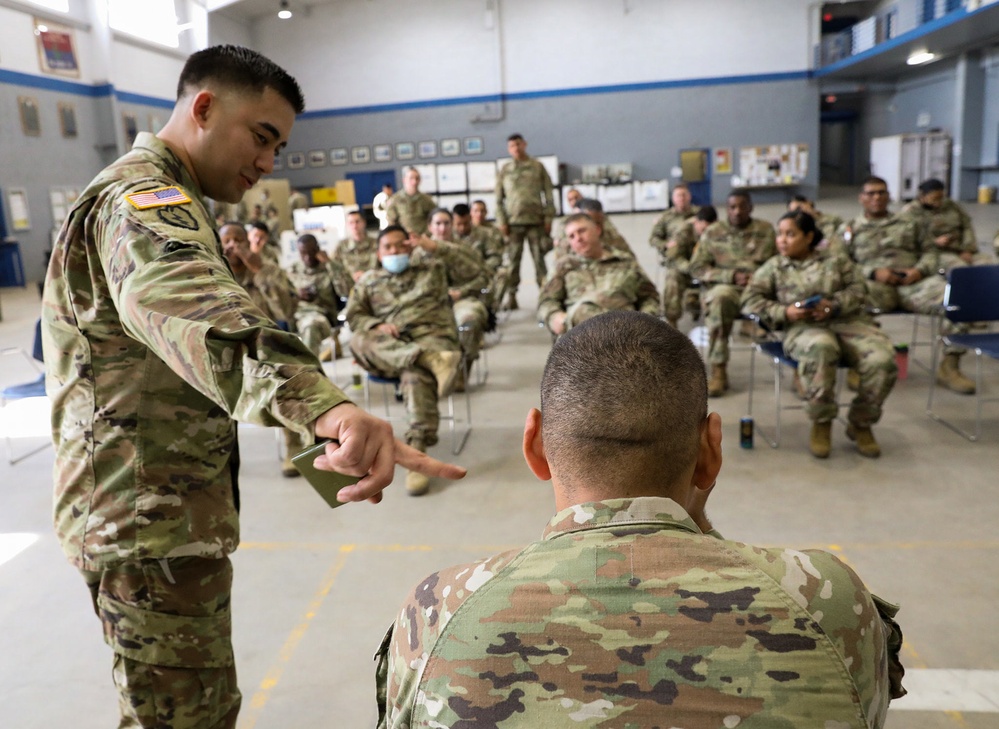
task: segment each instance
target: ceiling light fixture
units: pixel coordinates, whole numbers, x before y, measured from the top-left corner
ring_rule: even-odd
[[[278,13],[278,18],[284,20],[292,18],[292,13],[289,7],[288,0],[281,0],[280,5],[280,9]]]
[[[931,61],[936,58],[936,54],[925,50],[915,51],[908,57],[907,62],[908,65],[920,65]]]

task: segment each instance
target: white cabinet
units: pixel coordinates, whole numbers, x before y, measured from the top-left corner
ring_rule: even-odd
[[[885,180],[893,200],[907,201],[917,197],[919,183],[931,178],[939,179],[949,186],[950,177],[951,137],[945,133],[905,134],[871,139],[870,157],[871,173]]]

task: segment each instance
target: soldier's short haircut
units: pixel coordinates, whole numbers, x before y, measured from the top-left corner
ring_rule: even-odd
[[[678,182],[680,183],[676,183],[673,187],[673,191],[680,190],[688,190],[689,192],[689,188],[687,184],[683,182]]]
[[[918,188],[920,194],[923,195],[928,194],[933,192],[944,191],[946,187],[943,181],[935,178],[930,178],[921,183]]]
[[[711,205],[706,205],[701,207],[695,215],[695,219],[709,223],[715,223],[718,219],[717,209]]]
[[[507,142],[516,141],[524,141],[524,137],[519,133],[514,133],[507,137]]]
[[[261,221],[257,220],[250,223],[249,226],[256,229],[269,234],[270,230],[266,224]]]
[[[346,217],[357,216],[362,218],[364,217],[360,210],[352,210],[346,214]]]
[[[403,226],[396,224],[390,225],[379,231],[377,238],[378,244],[387,234],[395,232],[401,232],[407,240],[409,236],[408,231]]]
[[[545,455],[561,483],[571,490],[575,482],[602,493],[602,498],[625,497],[632,486],[660,486],[666,496],[696,461],[703,424],[707,415],[707,385],[703,360],[688,337],[651,314],[618,311],[601,314],[573,328],[557,340],[550,353],[541,380],[542,433]]]
[[[778,220],[778,227],[781,220],[791,220],[800,231],[804,234],[812,233],[813,237],[810,246],[813,250],[824,237],[823,231],[817,225],[813,216],[805,211],[799,209],[794,211],[790,211],[782,215]]]
[[[584,221],[596,225],[595,221],[591,218],[589,214],[582,212],[577,212],[567,217],[563,224],[563,230],[567,230],[569,225],[582,221]]]
[[[482,205],[483,207],[487,207],[486,203],[484,200],[480,199],[476,199],[471,202],[471,206],[478,205]]]
[[[471,210],[468,204],[462,203],[458,203],[453,207],[452,211],[454,216],[460,217],[464,217],[470,215]]]
[[[219,44],[194,53],[187,59],[178,81],[177,98],[181,98],[192,90],[211,83],[227,88],[260,93],[269,88],[281,95],[293,108],[297,114],[303,113],[305,106],[304,97],[297,81],[283,69],[258,52],[240,46]]]
[[[427,219],[428,221],[432,220],[435,215],[440,214],[444,214],[449,218],[447,219],[453,220],[452,213],[447,208],[441,207],[434,207],[429,214]]]
[[[305,233],[298,237],[297,241],[297,245],[314,245],[318,246],[318,240],[313,234]]]
[[[887,189],[888,185],[887,183],[883,178],[877,177],[879,176],[870,175],[863,180],[861,184],[861,188],[865,187],[871,184],[877,184],[885,186]]]
[[[792,196],[792,201],[801,203],[805,203],[812,204],[812,202],[807,196],[797,193]]]
[[[735,197],[739,197],[744,199],[752,205],[752,200],[751,195],[748,189],[742,188],[734,188],[728,193],[727,199]]]
[[[580,212],[603,212],[603,207],[599,200],[584,197],[577,202],[576,207]]]

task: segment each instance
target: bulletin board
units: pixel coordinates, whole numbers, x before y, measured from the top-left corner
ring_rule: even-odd
[[[781,144],[775,145],[741,148],[739,160],[739,184],[751,187],[782,186],[794,185],[803,181],[807,174],[809,159],[808,144]]]

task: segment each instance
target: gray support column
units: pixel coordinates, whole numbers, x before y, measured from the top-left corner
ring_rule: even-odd
[[[985,74],[979,52],[968,52],[961,55],[956,69],[955,120],[951,175],[950,196],[957,200],[976,200],[980,173],[964,168],[981,165],[982,133],[984,110]]]

